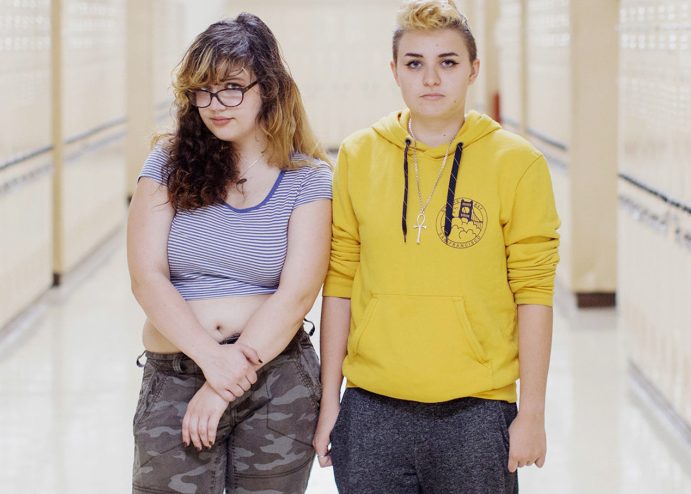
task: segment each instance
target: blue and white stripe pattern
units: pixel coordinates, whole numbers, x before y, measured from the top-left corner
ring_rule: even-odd
[[[246,209],[236,209],[226,203],[213,205],[193,210],[176,212],[171,227],[168,242],[168,258],[171,282],[186,300],[203,299],[227,296],[270,294],[277,290],[281,273],[286,259],[288,224],[293,210],[301,205],[320,199],[332,199],[332,172],[328,165],[322,164],[316,167],[303,167],[298,169],[281,171],[272,189],[260,204]],[[152,178],[159,183],[165,185],[164,169],[168,159],[167,152],[157,147],[149,155],[139,176]]]

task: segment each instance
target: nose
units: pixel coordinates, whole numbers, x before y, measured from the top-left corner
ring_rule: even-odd
[[[220,100],[217,94],[213,94],[211,98],[211,102],[208,108],[212,110],[218,111],[223,110],[227,107],[220,102]]]
[[[437,68],[433,66],[429,66],[425,68],[424,77],[423,81],[424,85],[430,87],[439,85],[440,81],[439,75],[437,72]]]

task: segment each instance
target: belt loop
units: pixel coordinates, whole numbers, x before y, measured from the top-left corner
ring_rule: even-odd
[[[142,368],[146,365],[139,360],[145,355],[146,351],[145,349],[141,354],[137,357],[136,362],[137,367]]]
[[[183,356],[181,355],[176,355],[174,358],[172,363],[173,369],[176,373],[181,373],[183,372],[181,364]]]
[[[305,329],[310,337],[314,335],[316,329],[316,325],[311,321],[306,318],[304,318],[304,322],[307,323],[309,323],[311,325],[311,329],[308,331]]]

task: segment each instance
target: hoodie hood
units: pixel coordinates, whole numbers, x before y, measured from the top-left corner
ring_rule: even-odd
[[[447,142],[433,148],[412,139],[407,128],[410,117],[410,111],[406,109],[391,114],[383,118],[372,126],[375,133],[402,150],[402,170],[404,178],[404,185],[401,215],[401,228],[404,242],[407,242],[408,224],[409,168],[409,154],[413,151],[422,154],[426,154],[432,158],[442,158],[454,147],[453,159],[447,192],[447,198],[445,212],[444,233],[447,239],[451,231],[453,218],[453,207],[463,151],[490,134],[500,129],[500,125],[489,117],[471,110],[465,117],[465,121],[450,146]],[[418,215],[418,221],[425,218],[423,210]]]
[[[463,143],[463,148],[467,149],[477,141],[502,128],[499,124],[486,115],[471,111],[466,114],[464,123],[460,130],[453,140],[452,147],[456,148],[459,143]],[[401,111],[394,112],[384,117],[374,124],[372,128],[379,136],[403,150],[406,146],[406,139],[412,138],[408,132],[407,127],[410,117],[410,111],[406,109]],[[447,150],[448,142],[435,147],[430,147],[421,142],[417,142],[417,152],[425,153],[434,158],[443,158]]]

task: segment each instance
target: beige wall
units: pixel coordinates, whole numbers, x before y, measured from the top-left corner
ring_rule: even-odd
[[[466,108],[471,108],[481,112],[486,113],[494,118],[499,118],[496,109],[496,97],[499,91],[498,52],[497,40],[495,34],[495,25],[498,20],[499,12],[499,2],[495,0],[467,0],[461,4],[468,19],[475,38],[479,57],[481,63],[480,74],[474,85],[470,89]]]
[[[150,149],[150,142],[155,129],[155,109],[156,93],[153,78],[154,53],[152,28],[154,20],[154,2],[142,2],[138,0],[127,0],[126,83],[126,110],[127,114],[126,141],[126,176],[123,183],[129,197],[133,194],[137,175]]]
[[[527,51],[526,55],[528,64],[527,124],[529,134],[536,134],[560,145],[568,147],[571,140],[570,132],[571,112],[571,71],[570,44],[571,40],[570,7],[571,2],[567,0],[527,0]]]
[[[570,5],[571,37],[570,120],[569,176],[571,192],[571,287],[574,292],[585,294],[596,292],[615,293],[617,289],[616,256],[617,242],[616,230],[617,226],[617,123],[618,101],[617,96],[618,38],[616,29],[619,13],[617,0],[574,0]]]
[[[51,258],[52,244],[51,218],[52,213],[51,186],[52,163],[49,148],[51,141],[50,98],[50,2],[44,0],[28,3],[4,3],[2,14],[2,34],[4,46],[0,53],[0,185],[0,319],[0,328],[52,284]]]
[[[497,50],[498,82],[501,104],[501,120],[504,127],[515,132],[525,132],[525,106],[526,100],[524,96],[526,71],[525,60],[524,38],[523,34],[524,26],[523,19],[524,13],[523,0],[499,0],[498,4],[499,10],[493,36],[496,42]]]
[[[127,163],[133,163],[135,177],[148,150],[152,134],[169,125],[170,74],[192,37],[211,22],[226,15],[226,0],[207,1],[202,9],[192,0],[157,0],[153,2],[118,0],[38,0],[29,2],[4,2],[1,9],[4,47],[0,52],[0,106],[0,220],[0,276],[4,281],[0,289],[0,327],[18,314],[50,286],[55,273],[59,277],[69,272],[124,222],[126,192],[135,179],[127,177]],[[125,147],[129,156],[137,156],[131,161],[125,159]]]
[[[243,10],[251,12],[262,18],[276,35],[292,73],[301,91],[312,126],[324,145],[329,148],[337,148],[344,137],[358,129],[369,125],[384,115],[404,106],[397,89],[388,66],[391,59],[391,38],[395,24],[395,16],[400,3],[396,0],[354,0],[346,2],[338,0],[297,0],[290,3],[290,8],[285,8],[285,2],[280,0],[267,0],[260,2],[245,0],[230,1],[232,16]]]
[[[49,155],[45,154],[39,157],[27,160],[18,165],[0,170],[0,264],[0,300],[0,328],[27,306],[52,284],[51,185],[51,163]]]
[[[62,99],[60,114],[54,117],[60,120],[60,132],[63,143],[61,166],[55,171],[60,180],[56,200],[60,214],[56,218],[56,232],[55,242],[58,249],[53,269],[58,275],[63,275],[72,269],[122,224],[124,217],[124,180],[125,72],[126,0],[62,0],[61,65],[61,90]]]
[[[618,6],[617,0],[520,0],[501,0],[497,37],[499,45],[500,84],[504,122],[508,129],[522,132],[544,153],[550,165],[557,206],[562,221],[559,275],[560,283],[576,294],[579,304],[588,304],[588,297],[595,296],[598,302],[612,303],[616,287],[616,198],[617,48],[616,29]]]
[[[619,229],[619,305],[632,363],[681,418],[691,425],[691,306],[689,299],[691,292],[691,6],[688,1],[656,0],[622,0],[620,24],[621,63],[620,68]]]

